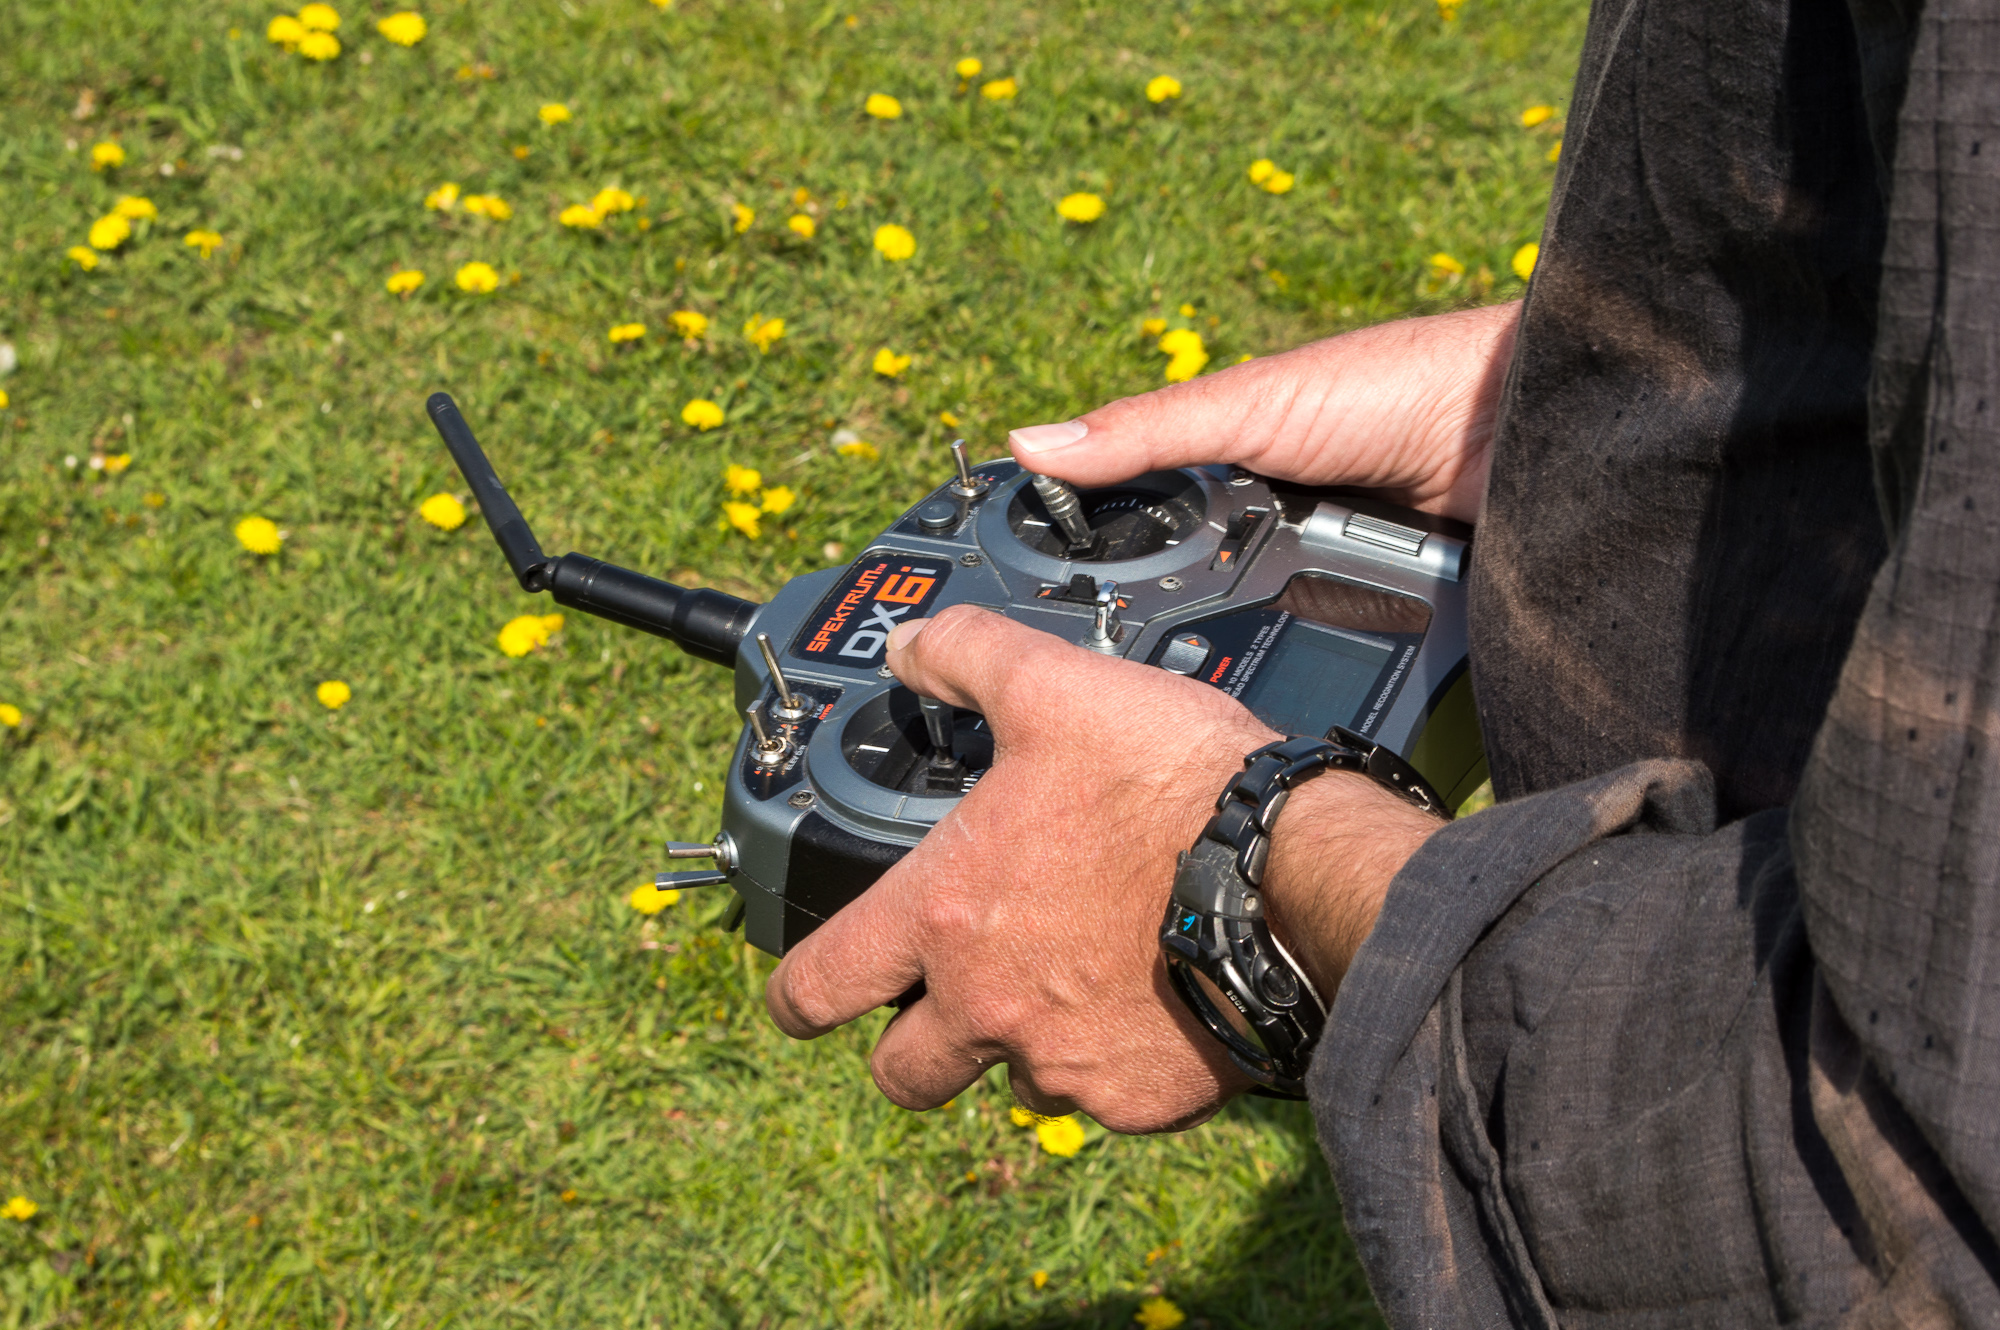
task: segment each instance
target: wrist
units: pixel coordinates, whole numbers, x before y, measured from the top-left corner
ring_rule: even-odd
[[[1411,856],[1445,822],[1418,809],[1362,774],[1333,770],[1296,788],[1275,829],[1263,888],[1269,926],[1329,1005],[1380,912],[1391,882]]]

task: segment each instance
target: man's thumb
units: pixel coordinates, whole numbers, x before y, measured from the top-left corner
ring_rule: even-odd
[[[890,633],[886,662],[899,681],[916,693],[985,714],[993,725],[1003,723],[994,713],[1007,711],[1011,681],[1023,678],[1022,671],[1047,675],[1062,668],[1080,651],[1046,632],[1015,622],[999,614],[966,604],[948,608],[934,618],[903,623]]]

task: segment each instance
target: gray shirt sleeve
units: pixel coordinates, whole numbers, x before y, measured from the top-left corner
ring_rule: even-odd
[[[1340,992],[1309,1082],[1322,1140],[1372,1286],[1391,1325],[2000,1325],[2000,673],[2000,160],[2000,14],[1991,0],[1931,1],[1916,20],[1893,169],[1869,427],[1881,504],[1895,543],[1875,576],[1789,800],[1759,809],[1755,790],[1783,786],[1783,766],[1761,785],[1709,775],[1735,761],[1728,743],[1678,744],[1669,703],[1697,695],[1702,673],[1746,665],[1748,627],[1731,653],[1691,662],[1670,689],[1617,688],[1620,656],[1602,651],[1587,662],[1605,700],[1574,699],[1525,653],[1481,700],[1549,691],[1557,705],[1516,710],[1488,738],[1559,728],[1543,755],[1517,746],[1500,757],[1519,796],[1442,831],[1404,868]],[[1511,627],[1599,633],[1584,595],[1572,626],[1546,579],[1582,572],[1514,560],[1558,505],[1524,509],[1537,462],[1502,430],[1513,486],[1488,582]],[[1647,616],[1636,592],[1610,609],[1673,641],[1673,617]],[[1542,474],[1556,489],[1619,474],[1608,452],[1595,473]],[[1712,587],[1744,575],[1692,559],[1693,580]],[[1823,640],[1847,645],[1849,626],[1827,600]],[[1710,624],[1760,600],[1703,600]],[[1867,70],[1890,65],[1857,18]],[[1795,704],[1778,675],[1762,695],[1773,709]],[[1731,548],[1727,530],[1703,533],[1710,551]],[[1617,30],[1636,51],[1658,35]]]

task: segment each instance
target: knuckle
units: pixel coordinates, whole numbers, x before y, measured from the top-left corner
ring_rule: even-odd
[[[803,1038],[838,1025],[837,1014],[806,965],[801,963],[780,969],[771,981],[769,1005],[774,1019],[789,1033]]]

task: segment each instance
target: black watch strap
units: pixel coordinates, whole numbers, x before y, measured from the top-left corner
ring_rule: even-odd
[[[1262,888],[1275,823],[1297,785],[1327,770],[1342,769],[1368,775],[1425,811],[1444,814],[1443,802],[1419,773],[1393,751],[1338,726],[1324,739],[1293,737],[1252,751],[1221,793],[1212,817],[1191,849],[1180,855],[1161,938],[1172,984],[1199,1020],[1221,1041],[1234,1062],[1259,1083],[1259,1094],[1303,1099],[1305,1069],[1324,1028],[1329,1004],[1272,934],[1265,916]],[[1241,1020],[1232,1020],[1221,1004],[1227,1003]]]

